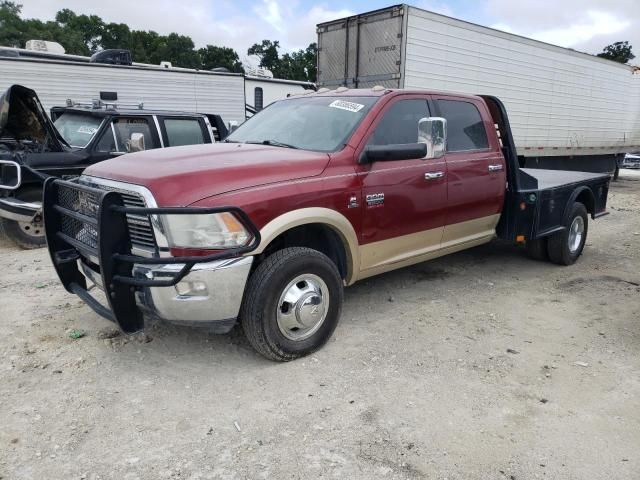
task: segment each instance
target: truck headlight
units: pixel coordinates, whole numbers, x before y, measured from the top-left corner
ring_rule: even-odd
[[[169,214],[161,216],[170,247],[175,248],[210,249],[226,249],[242,247],[248,244],[251,239],[251,235],[240,221],[230,212],[211,214]]]

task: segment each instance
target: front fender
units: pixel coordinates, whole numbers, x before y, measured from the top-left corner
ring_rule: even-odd
[[[332,209],[320,207],[310,207],[290,211],[275,218],[270,221],[260,229],[261,241],[258,248],[250,254],[261,254],[273,240],[286,231],[299,226],[309,224],[323,224],[328,226],[336,232],[343,243],[347,258],[347,273],[346,284],[349,285],[355,282],[360,268],[360,259],[357,236],[354,228],[350,221],[342,214]]]

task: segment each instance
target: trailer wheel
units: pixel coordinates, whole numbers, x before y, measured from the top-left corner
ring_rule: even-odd
[[[548,239],[545,237],[534,240],[527,241],[525,246],[527,254],[532,259],[541,261],[545,261],[549,259],[547,252],[548,247],[547,243]]]
[[[586,240],[588,229],[588,213],[585,206],[581,203],[577,202],[573,204],[570,213],[565,221],[565,230],[552,235],[548,239],[548,250],[549,259],[554,263],[561,265],[570,265],[574,263],[582,253]]]
[[[343,303],[343,291],[342,280],[335,264],[325,255],[315,250],[301,247],[293,247],[280,250],[268,257],[258,266],[249,279],[240,314],[240,321],[247,339],[256,351],[269,359],[277,361],[289,361],[308,354],[318,349],[330,338],[338,323]]]
[[[33,249],[40,248],[46,245],[46,240],[43,220],[31,222],[20,222],[4,218],[0,218],[0,228],[10,240],[23,249]],[[18,192],[15,196],[19,199],[28,202],[40,202],[42,198],[42,189],[37,188],[28,188]]]

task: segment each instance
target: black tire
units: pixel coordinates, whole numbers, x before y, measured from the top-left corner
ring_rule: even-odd
[[[289,361],[309,354],[317,350],[328,341],[336,327],[340,317],[343,301],[343,284],[336,265],[326,256],[320,252],[309,248],[293,247],[280,250],[267,257],[256,269],[249,279],[240,313],[240,323],[249,342],[256,351],[267,358],[276,361]],[[326,315],[316,331],[310,331],[310,336],[299,340],[287,338],[278,323],[278,312],[283,306],[279,305],[281,297],[291,282],[301,275],[308,275],[318,277],[323,281],[328,292],[329,303]]]
[[[619,173],[620,169],[619,165],[616,165],[613,175],[613,181],[617,181],[619,177]]]
[[[586,207],[581,203],[577,202],[573,204],[570,212],[565,221],[565,230],[552,235],[548,238],[548,246],[547,250],[550,261],[554,263],[567,266],[573,264],[579,257],[582,253],[586,241],[588,229],[588,213]],[[578,217],[582,217],[583,227],[583,232],[578,245],[573,249],[570,248],[570,231],[574,222]]]
[[[22,249],[33,249],[40,248],[46,245],[46,240],[44,226],[42,222],[23,225],[14,220],[0,218],[0,228],[8,238]],[[18,192],[15,196],[19,199],[28,202],[38,202],[42,200],[42,192],[41,188],[35,187],[25,189]]]
[[[546,261],[548,260],[547,248],[547,239],[548,238],[544,237],[539,239],[527,241],[525,246],[527,254],[529,257],[535,260]]]

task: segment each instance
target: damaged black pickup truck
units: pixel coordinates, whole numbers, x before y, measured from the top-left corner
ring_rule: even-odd
[[[139,105],[125,107],[96,100],[86,106],[68,102],[68,106],[52,108],[50,120],[35,91],[19,85],[13,85],[0,98],[0,228],[8,238],[21,247],[26,249],[42,247],[46,243],[42,218],[42,182],[49,176],[68,178],[78,177],[89,165],[127,153],[157,148],[185,145],[211,143],[226,137],[227,129],[219,115],[145,110]]]

